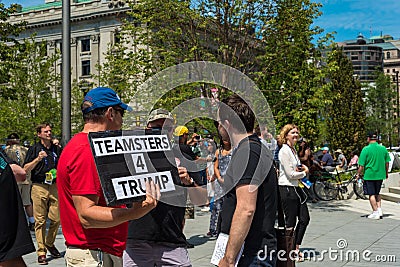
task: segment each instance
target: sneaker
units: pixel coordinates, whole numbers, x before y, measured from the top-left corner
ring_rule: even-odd
[[[376,212],[377,213],[374,212],[367,216],[368,219],[372,219],[379,220],[380,218],[379,214]]]
[[[28,226],[30,231],[34,232],[35,230],[35,223],[29,223],[29,225]]]
[[[45,255],[40,255],[42,256],[38,256],[38,264],[41,265],[48,265],[48,263]]]
[[[46,247],[48,251],[54,259],[55,258],[60,258],[61,256],[61,254],[55,246],[53,245],[52,247],[46,246]]]
[[[218,236],[219,235],[215,232],[211,232],[211,231],[207,233],[206,236],[210,238],[214,238]]]
[[[378,209],[378,213],[380,217],[380,219],[383,219],[383,214],[382,209]]]
[[[204,212],[209,212],[210,210],[210,208],[208,207],[205,207],[201,208],[201,211]]]

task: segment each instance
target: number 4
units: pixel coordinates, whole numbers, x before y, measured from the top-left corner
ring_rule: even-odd
[[[137,173],[144,173],[148,172],[148,171],[145,159],[143,153],[139,153],[141,154],[132,154],[132,158],[136,174]]]

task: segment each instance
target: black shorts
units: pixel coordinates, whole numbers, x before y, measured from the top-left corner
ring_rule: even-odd
[[[363,186],[364,194],[367,195],[378,195],[380,194],[380,190],[383,182],[383,180],[364,180]]]
[[[0,247],[0,262],[10,260],[35,251],[35,250],[29,230],[22,202],[15,179],[12,173],[11,169],[8,165],[2,170],[0,166]]]

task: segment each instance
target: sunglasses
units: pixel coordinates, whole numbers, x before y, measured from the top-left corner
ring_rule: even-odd
[[[174,128],[173,126],[166,126],[162,127],[148,127],[154,130],[161,131],[163,131],[172,132]]]
[[[121,114],[121,117],[123,117],[125,112],[125,110],[120,108],[113,107],[113,109]]]

